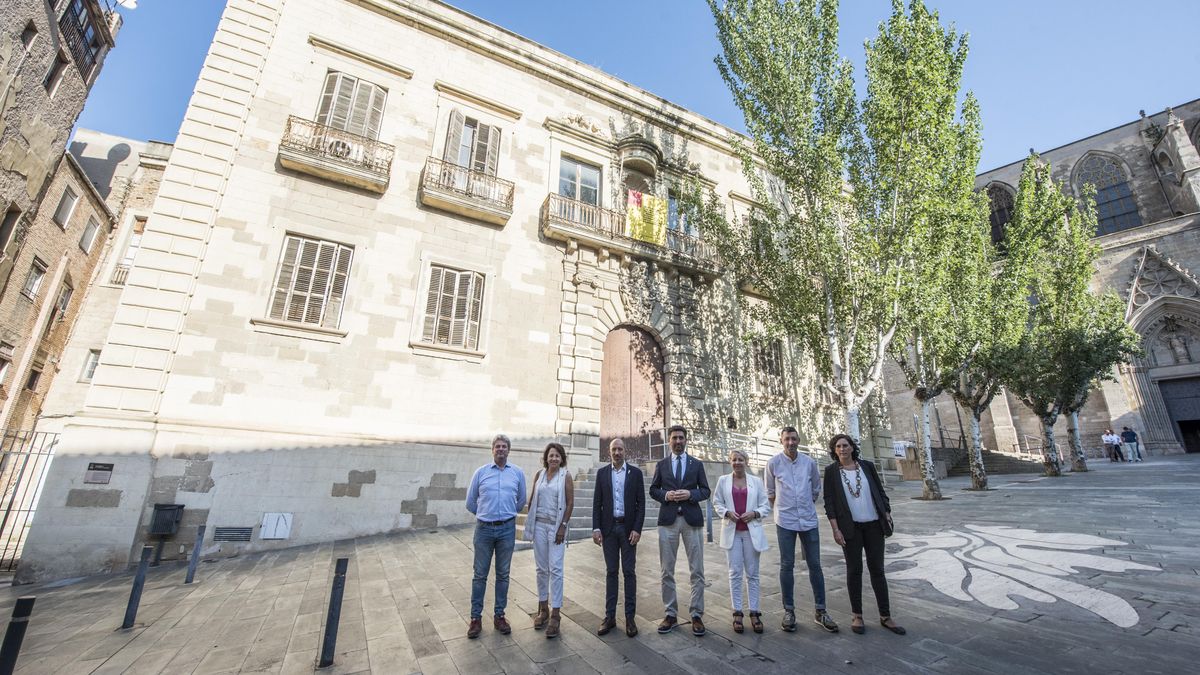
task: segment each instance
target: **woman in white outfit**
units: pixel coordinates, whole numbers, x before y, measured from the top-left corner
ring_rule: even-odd
[[[568,537],[569,523],[573,509],[573,479],[566,469],[567,457],[562,445],[551,442],[544,451],[542,461],[543,467],[535,477],[523,536],[523,540],[533,542],[536,566],[539,602],[537,614],[533,618],[534,629],[546,628],[546,638],[556,638],[559,634],[563,593],[564,555]]]
[[[769,547],[762,522],[771,512],[764,483],[760,478],[746,473],[748,455],[740,450],[731,450],[729,459],[733,472],[722,476],[718,480],[714,494],[713,508],[722,521],[719,545],[727,551],[731,597],[733,610],[733,630],[738,633],[743,633],[743,577],[747,587],[747,601],[752,629],[757,633],[764,632],[759,609],[760,596],[759,555]]]

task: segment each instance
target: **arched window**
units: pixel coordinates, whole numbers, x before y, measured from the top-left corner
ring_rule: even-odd
[[[987,187],[987,193],[990,203],[990,214],[991,234],[993,243],[999,245],[1003,242],[1006,227],[1012,218],[1014,206],[1014,200],[1012,192],[1002,186],[994,184]]]
[[[1142,222],[1124,172],[1114,159],[1101,155],[1093,154],[1084,158],[1077,171],[1076,184],[1078,189],[1088,183],[1096,188],[1096,205],[1098,220],[1097,235],[1103,235],[1139,226]]]

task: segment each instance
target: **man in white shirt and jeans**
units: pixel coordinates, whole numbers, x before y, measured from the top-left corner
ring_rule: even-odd
[[[838,632],[838,627],[826,610],[824,577],[820,561],[820,548],[817,511],[815,505],[821,491],[821,479],[816,462],[809,455],[798,453],[799,435],[795,427],[788,426],[781,429],[780,440],[785,450],[771,458],[766,465],[764,476],[768,497],[775,518],[780,555],[780,584],[785,613],[781,627],[783,631],[792,632],[796,630],[793,571],[795,564],[796,538],[800,540],[809,575],[815,607],[814,622],[829,632]]]

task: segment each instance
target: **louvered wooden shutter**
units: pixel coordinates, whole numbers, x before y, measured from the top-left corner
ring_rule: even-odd
[[[458,151],[462,141],[463,128],[465,123],[465,116],[458,110],[456,109],[451,112],[447,130],[447,138],[443,157],[444,161],[455,164],[458,162]]]
[[[387,93],[386,89],[374,85],[374,90],[366,128],[364,135],[372,139],[378,139],[380,131]]]
[[[300,246],[300,239],[289,236],[286,240],[269,314],[270,318],[281,320],[287,319],[287,301],[294,282],[296,265]]]
[[[480,323],[482,310],[484,286],[484,276],[480,274],[473,274],[474,279],[468,315],[468,332],[467,341],[464,346],[477,351],[480,332]]]
[[[469,168],[473,171],[482,172],[486,172],[489,139],[493,131],[493,127],[483,124],[477,122],[476,133],[472,150],[470,164]]]
[[[486,149],[486,161],[485,172],[490,176],[495,176],[497,173],[497,169],[501,132],[499,128],[495,127],[489,127],[489,132]]]
[[[422,342],[434,342],[436,330],[437,310],[444,269],[433,265],[430,269],[430,278],[428,286],[424,323],[422,333]]]
[[[340,80],[340,74],[334,71],[329,71],[327,74],[324,87],[319,106],[316,123],[328,126],[333,105],[333,101],[338,88],[338,84]]]
[[[442,277],[438,310],[436,319],[437,323],[435,341],[439,344],[445,345],[450,344],[451,332],[451,327],[453,316],[455,293],[459,274],[451,270],[444,270]]]
[[[344,302],[349,270],[351,261],[352,249],[342,246],[338,250],[337,260],[334,268],[332,281],[324,316],[321,322],[322,326],[336,328],[339,324]]]
[[[356,86],[358,82],[356,78],[334,71],[330,71],[326,79],[325,91],[322,97],[321,107],[318,113],[318,123],[338,129],[349,130],[350,120],[354,104]]]

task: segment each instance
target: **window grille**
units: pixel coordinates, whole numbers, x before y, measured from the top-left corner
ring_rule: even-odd
[[[430,274],[422,335],[422,342],[471,350],[478,350],[485,279],[483,274],[467,270],[458,270],[433,264],[430,268]]]
[[[270,318],[337,328],[342,311],[353,248],[337,243],[287,234],[277,275],[269,314]]]
[[[781,339],[762,339],[753,341],[752,345],[754,393],[761,395],[775,397],[784,397],[786,392],[783,365],[783,345]]]

